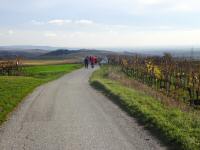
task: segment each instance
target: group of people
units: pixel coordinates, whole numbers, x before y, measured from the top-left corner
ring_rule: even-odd
[[[89,64],[91,65],[91,68],[94,68],[94,65],[97,64],[97,57],[95,56],[87,56],[87,58],[86,56],[84,60],[85,68],[88,68]]]

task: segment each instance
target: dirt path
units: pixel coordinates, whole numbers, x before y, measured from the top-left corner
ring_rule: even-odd
[[[117,106],[99,92],[94,89],[89,85],[88,80],[93,70],[91,69],[86,70],[84,69],[80,69],[64,76],[59,79],[39,87],[29,96],[26,99],[10,117],[10,119],[0,128],[0,150],[146,150],[167,149],[161,145],[159,141],[153,137],[137,123],[134,119],[130,117]]]

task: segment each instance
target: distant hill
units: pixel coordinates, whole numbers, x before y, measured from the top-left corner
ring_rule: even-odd
[[[38,49],[33,49],[29,50],[0,50],[0,59],[12,59],[17,57],[15,56],[19,56],[23,58],[30,59],[34,59],[48,52],[49,51],[46,51]]]
[[[21,51],[27,50],[25,51],[34,49],[43,50],[50,51],[55,50],[61,48],[59,47],[44,46],[38,46],[24,45],[18,45],[14,46],[0,46],[0,50],[4,50],[9,51],[9,50],[14,51],[12,50]]]
[[[78,52],[74,50],[72,51],[73,50],[63,49],[60,49],[46,53],[43,55],[41,56],[44,57],[57,57],[70,54],[70,53],[74,53]]]
[[[0,46],[0,59],[12,59],[17,57],[15,56],[19,56],[27,59],[34,59],[40,56],[41,55],[42,55],[49,52],[49,49],[53,49],[52,47],[42,46]]]
[[[170,53],[173,57],[180,58],[184,58],[188,59],[186,58],[200,59],[200,49],[198,48],[194,49],[172,49],[168,50],[170,49],[162,50],[151,50],[147,51],[147,50],[140,51],[136,51],[133,53],[132,51],[132,54],[141,54],[147,56],[163,56],[164,53]],[[126,54],[130,54],[130,52],[125,52]]]
[[[101,50],[89,49],[84,49],[72,50],[61,48],[53,50],[41,49],[30,49],[30,47],[22,46],[0,46],[0,60],[5,59],[12,59],[17,57],[15,56],[19,56],[25,59],[75,59],[82,60],[84,57],[92,55],[99,56],[104,56],[112,54],[117,54],[117,53],[110,51]],[[42,47],[45,48],[49,48],[47,47]],[[31,48],[33,48],[32,46]]]
[[[49,52],[44,54],[39,57],[39,58],[44,59],[68,59],[66,58],[73,59],[82,59],[87,56],[93,55],[98,56],[104,56],[116,53],[114,52],[102,50],[93,50],[85,49],[75,50],[61,49],[57,49],[59,50]]]
[[[16,58],[16,56],[20,56],[26,59],[73,59],[77,59],[82,60],[84,57],[92,55],[100,56],[104,56],[112,54],[133,56],[137,54],[143,55],[146,56],[163,56],[163,53],[166,52],[171,53],[173,57],[185,58],[189,58],[200,59],[200,48],[191,49],[187,48],[177,48],[175,49],[171,48],[165,50],[163,49],[157,49],[153,50],[149,49],[149,50],[142,49],[128,50],[119,52],[115,52],[106,50],[86,49],[78,49],[74,50],[66,48],[62,48],[46,46],[0,46],[0,59],[9,59]]]

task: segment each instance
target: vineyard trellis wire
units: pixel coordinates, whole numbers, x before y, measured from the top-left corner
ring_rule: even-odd
[[[200,105],[200,97],[199,99],[200,93],[200,61],[195,60],[191,60],[172,58],[171,54],[165,53],[163,57],[156,56],[146,57],[137,55],[133,56],[123,56],[115,55],[109,56],[109,64],[114,65],[119,65],[124,73],[131,77],[140,81],[148,85],[153,87],[157,90],[164,92],[165,94],[174,98],[178,100],[182,100],[193,105]]]

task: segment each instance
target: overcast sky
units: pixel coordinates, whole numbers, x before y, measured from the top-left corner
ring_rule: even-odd
[[[180,46],[189,45],[194,46],[200,44],[200,0],[0,0],[0,45],[46,45],[55,46],[78,47],[92,48],[103,47],[127,47],[150,46]]]

